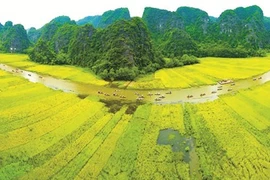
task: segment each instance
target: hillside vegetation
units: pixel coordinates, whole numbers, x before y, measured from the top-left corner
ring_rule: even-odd
[[[20,24],[12,25],[14,24],[10,21],[7,21],[3,26],[0,22],[0,51],[5,52],[18,52],[20,53],[25,52],[26,49],[30,46],[30,42],[28,38],[27,33],[23,26]]]

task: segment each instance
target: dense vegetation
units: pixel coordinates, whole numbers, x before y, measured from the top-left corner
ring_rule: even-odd
[[[33,46],[28,50],[30,58],[34,61],[49,64],[69,64],[89,67],[97,74],[107,80],[132,80],[140,74],[145,74],[166,67],[174,67],[198,63],[197,57],[205,57],[209,56],[220,57],[237,57],[264,56],[266,51],[269,47],[270,41],[270,22],[269,18],[263,16],[262,10],[257,6],[252,6],[245,8],[240,7],[233,10],[226,10],[217,18],[210,17],[207,13],[199,9],[188,7],[180,7],[174,12],[149,7],[145,8],[142,18],[131,18],[127,8],[120,8],[113,11],[104,12],[101,16],[97,16],[87,17],[76,22],[65,16],[61,16],[54,19],[39,29],[31,28],[28,31],[28,39],[22,26],[18,25],[13,26],[11,22],[7,22],[4,26],[0,26],[0,35],[2,39],[0,47],[2,51],[9,51],[14,46],[18,52],[25,51],[29,46],[31,41]],[[164,58],[170,58],[170,61],[165,61]]]
[[[174,56],[173,52],[182,54],[187,53],[200,57],[212,56],[219,57],[237,57],[260,56],[264,55],[263,49],[267,49],[269,46],[269,22],[268,18],[264,18],[262,10],[257,6],[251,6],[246,8],[238,8],[234,10],[227,10],[221,14],[218,18],[209,17],[207,13],[199,9],[188,7],[179,7],[176,12],[172,12],[153,8],[146,8],[142,17],[151,33],[155,46],[167,56]],[[171,34],[171,38],[167,34]],[[173,37],[172,34],[176,34]]]
[[[133,18],[130,20],[120,20],[103,29],[96,29],[91,25],[78,26],[70,23],[59,24],[52,23],[55,28],[55,32],[52,36],[51,33],[43,33],[29,54],[30,58],[34,61],[47,64],[70,64],[90,67],[95,73],[107,80],[121,79],[122,80],[132,80],[139,74],[143,74],[157,70],[165,65],[165,61],[154,50],[152,46],[150,37],[147,30],[146,26],[140,18]],[[45,26],[52,26],[50,23]]]

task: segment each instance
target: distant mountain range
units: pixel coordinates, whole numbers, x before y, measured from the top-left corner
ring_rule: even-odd
[[[12,51],[21,52],[25,52],[29,47],[35,50],[39,47],[38,53],[46,55],[41,49],[41,45],[45,43],[49,47],[43,48],[52,52],[50,58],[47,58],[48,62],[42,63],[64,63],[81,65],[90,67],[98,74],[108,74],[111,69],[111,74],[115,74],[119,68],[134,68],[134,72],[145,73],[164,67],[165,62],[163,62],[161,57],[168,57],[181,59],[184,54],[193,55],[200,57],[208,56],[229,57],[242,57],[262,55],[264,51],[270,48],[270,18],[264,17],[263,12],[260,7],[255,5],[246,8],[240,7],[233,10],[226,10],[217,18],[209,16],[207,12],[196,8],[188,7],[180,7],[174,12],[166,10],[148,7],[145,8],[142,18],[131,18],[128,8],[121,8],[105,12],[101,15],[86,17],[76,22],[65,16],[57,17],[49,22],[39,29],[31,28],[26,32],[22,25],[13,25],[10,21],[0,26],[0,50],[6,52]],[[175,64],[181,65],[182,61]]]

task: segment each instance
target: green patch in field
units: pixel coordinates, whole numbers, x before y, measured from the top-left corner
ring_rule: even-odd
[[[127,101],[111,100],[106,100],[101,99],[100,102],[104,103],[106,107],[110,108],[109,109],[110,114],[111,113],[115,113],[119,111],[123,106],[127,106],[127,110],[124,112],[127,114],[133,114],[136,110],[138,107],[139,106],[143,104],[142,102],[135,102]]]
[[[78,94],[77,97],[79,97],[80,99],[84,99],[89,96],[86,94]]]

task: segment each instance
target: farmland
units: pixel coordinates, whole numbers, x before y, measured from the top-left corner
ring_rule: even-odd
[[[96,76],[93,72],[86,68],[77,67],[73,66],[69,66],[45,65],[40,64],[30,61],[27,55],[18,54],[14,55],[6,54],[0,54],[0,62],[8,65],[26,70],[30,71],[37,72],[40,74],[48,75],[59,78],[63,79],[70,80],[77,82],[80,82],[88,84],[100,85],[100,86],[108,84],[109,83],[105,81]]]
[[[261,74],[265,72],[269,71],[270,63],[270,56],[262,58],[252,57],[254,58],[239,58],[235,59],[225,58],[201,58],[200,61],[202,63],[194,65],[176,68],[166,69],[159,70],[153,74],[143,77],[139,78],[135,81],[129,84],[128,88],[135,89],[154,88],[158,89],[171,88],[185,88],[204,85],[207,84],[216,84],[216,82],[225,79],[232,79],[234,80],[250,78],[250,77]]]
[[[99,102],[97,98],[87,97],[82,99],[75,95],[49,89],[39,84],[32,83],[3,71],[0,71],[0,106],[1,110],[0,119],[0,179],[90,179],[125,179],[129,178],[140,179],[198,179],[202,178],[229,179],[233,178],[240,179],[270,179],[270,139],[269,120],[270,98],[267,94],[270,90],[270,83],[240,91],[235,94],[227,94],[214,101],[201,104],[180,104],[168,105],[146,104],[138,106],[134,114],[127,113],[128,105],[124,105],[113,114],[104,103]],[[161,130],[170,128],[175,130],[185,137],[193,137],[195,141],[195,151],[197,158],[192,158],[189,163],[184,161],[183,152],[174,152],[170,145],[157,145],[157,139]]]

